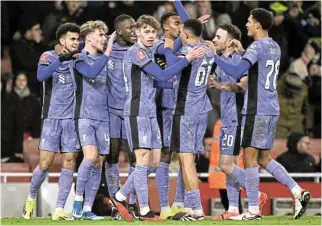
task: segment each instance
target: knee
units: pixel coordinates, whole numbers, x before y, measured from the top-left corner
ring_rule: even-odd
[[[51,166],[51,162],[53,162],[49,159],[41,159],[39,163],[39,169],[44,172],[47,171],[48,171],[49,167]]]
[[[48,162],[46,161],[42,161],[39,163],[39,167],[40,171],[45,172],[46,170],[47,172],[50,166]]]
[[[269,156],[259,156],[257,160],[258,164],[259,165],[264,168],[266,168],[270,161],[271,161],[271,157]]]
[[[67,158],[69,159],[64,159],[63,162],[63,168],[68,169],[74,170],[76,165],[76,158]]]
[[[154,161],[150,164],[151,167],[158,168],[160,166],[160,162]]]
[[[231,167],[233,166],[228,164],[222,163],[220,163],[220,170],[226,174],[230,174],[230,172],[231,172],[233,167]]]

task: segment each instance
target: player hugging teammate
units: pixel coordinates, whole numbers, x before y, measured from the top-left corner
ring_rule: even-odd
[[[258,190],[259,182],[258,165],[266,169],[277,180],[289,188],[295,200],[295,220],[303,216],[311,194],[295,182],[281,165],[271,158],[269,152],[273,145],[279,113],[279,106],[276,88],[281,53],[278,44],[268,37],[268,30],[272,25],[272,14],[261,8],[251,10],[246,26],[249,36],[255,39],[245,52],[239,41],[242,36],[238,28],[230,24],[221,26],[212,41],[201,40],[204,18],[192,20],[180,1],[175,1],[174,5],[179,14],[169,13],[162,16],[161,23],[164,37],[156,38],[161,25],[150,15],[142,15],[136,22],[129,15],[119,15],[114,22],[115,31],[111,36],[107,36],[108,28],[103,21],[89,21],[80,26],[72,23],[65,23],[58,28],[56,34],[59,48],[43,53],[39,61],[37,77],[43,85],[42,129],[39,147],[41,160],[33,173],[29,195],[23,209],[23,218],[30,219],[36,204],[36,196],[59,149],[63,155],[63,164],[59,182],[59,189],[55,211],[52,215],[53,220],[83,219],[88,220],[105,220],[92,212],[92,207],[99,184],[104,162],[107,187],[111,198],[112,210],[112,219],[124,218],[129,221],[136,219],[147,221],[163,221],[167,219],[187,221],[198,221],[204,219],[195,164],[196,155],[204,152],[203,139],[206,129],[208,112],[212,109],[206,92],[207,86],[221,90],[222,119],[220,168],[227,176],[227,186],[229,209],[220,216],[214,217],[213,220],[261,220],[261,210],[268,197]],[[172,151],[179,155],[180,170],[178,175],[175,201],[171,207],[168,200],[169,182],[169,167]],[[73,207],[73,217],[69,217],[63,209],[72,186],[76,155],[80,148],[85,155],[78,171],[76,190]],[[147,176],[155,171],[161,210],[161,215],[157,216],[149,207]],[[119,189],[118,157],[122,142],[130,161],[129,176],[125,184]],[[238,195],[241,187],[245,188],[249,202],[249,209],[242,214],[238,214]],[[239,155],[240,147],[244,147],[244,170],[234,164],[235,157]],[[84,45],[81,50],[80,37]],[[159,95],[161,104],[156,103]]]

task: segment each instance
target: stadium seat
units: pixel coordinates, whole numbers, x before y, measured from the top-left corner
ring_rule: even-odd
[[[4,173],[26,173],[30,172],[30,169],[29,164],[25,163],[2,163],[0,164],[1,172]],[[31,177],[8,177],[7,180],[7,182],[30,182]],[[3,183],[4,182],[4,178],[1,178],[1,182]]]

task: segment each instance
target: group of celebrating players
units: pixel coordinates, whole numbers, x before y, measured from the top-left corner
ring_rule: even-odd
[[[63,158],[56,208],[52,216],[53,220],[83,219],[88,220],[104,220],[92,212],[92,207],[101,177],[103,163],[112,207],[112,219],[124,218],[129,221],[136,219],[147,221],[162,221],[166,219],[189,221],[204,220],[194,156],[204,151],[203,140],[206,129],[208,112],[213,108],[206,93],[207,87],[221,89],[221,116],[222,120],[220,169],[227,174],[227,186],[229,209],[213,220],[261,220],[261,210],[267,199],[267,195],[259,191],[259,180],[258,165],[267,170],[277,180],[289,188],[295,200],[295,220],[303,216],[311,194],[302,188],[291,178],[283,167],[269,156],[269,151],[272,147],[279,114],[279,107],[276,84],[281,54],[279,45],[268,37],[268,30],[272,25],[272,14],[260,7],[251,11],[246,25],[249,36],[256,39],[245,52],[240,42],[242,32],[232,24],[221,25],[212,41],[201,40],[201,35],[204,19],[191,19],[180,1],[175,1],[174,5],[178,13],[167,13],[160,18],[163,37],[157,38],[160,25],[152,16],[142,15],[136,22],[129,15],[119,15],[114,22],[115,32],[107,37],[108,28],[103,21],[89,21],[80,26],[72,23],[65,23],[58,28],[56,34],[59,43],[54,50],[44,52],[39,61],[37,77],[43,84],[42,129],[39,147],[41,160],[33,172],[29,195],[23,209],[23,218],[30,219],[36,204],[35,198],[60,147]],[[169,167],[172,152],[178,153],[180,166],[177,181],[175,201],[171,207],[168,199],[169,185]],[[149,208],[147,176],[155,171],[161,210],[159,217]],[[81,146],[84,156],[78,171],[72,218],[65,213],[64,207],[72,186],[76,157]],[[125,184],[119,189],[118,159],[122,141],[129,158],[129,176]],[[238,200],[240,187],[246,190],[249,204],[248,210],[239,215]],[[234,164],[242,146],[244,150],[244,170]]]

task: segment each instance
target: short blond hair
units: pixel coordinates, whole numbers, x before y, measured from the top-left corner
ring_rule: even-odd
[[[80,35],[82,39],[85,39],[88,34],[94,32],[96,29],[101,30],[103,30],[105,34],[106,33],[108,32],[108,28],[106,24],[102,21],[98,20],[94,21],[89,21],[80,26]]]
[[[137,28],[141,28],[146,26],[148,25],[157,30],[159,30],[160,26],[159,22],[152,16],[148,15],[144,15],[140,16],[136,22],[136,26]]]

